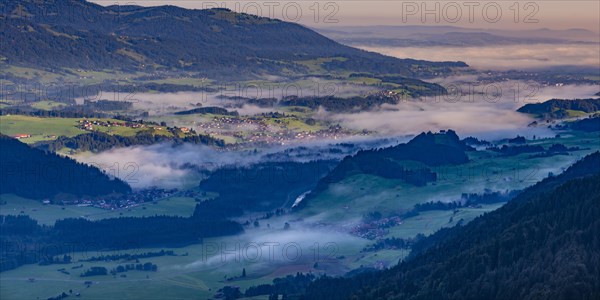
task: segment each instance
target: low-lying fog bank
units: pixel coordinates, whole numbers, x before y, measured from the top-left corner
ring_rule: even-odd
[[[363,49],[401,58],[409,58],[433,61],[464,61],[470,66],[477,69],[510,70],[515,69],[523,69],[544,68],[556,66],[571,66],[600,67],[600,58],[598,54],[600,50],[600,44],[528,44],[524,45],[461,47],[382,47],[356,46]]]
[[[146,146],[140,146],[117,148],[99,153],[84,152],[73,156],[78,161],[98,166],[110,174],[126,181],[134,188],[144,188],[154,186],[165,188],[178,188],[191,183],[197,183],[200,178],[198,172],[204,173],[226,166],[240,167],[263,162],[276,161],[282,161],[305,162],[319,160],[340,160],[344,157],[355,153],[359,150],[390,146],[402,142],[407,141],[410,137],[396,137],[392,138],[357,138],[344,140],[313,142],[292,146],[274,146],[269,148],[239,151],[221,150],[202,145],[186,144],[175,146],[169,143]]]
[[[426,131],[437,131],[450,128],[456,131],[461,137],[472,136],[488,139],[497,139],[513,137],[517,135],[522,135],[530,138],[534,135],[538,137],[549,137],[555,135],[550,129],[543,127],[527,127],[534,119],[530,116],[517,112],[518,108],[528,103],[542,102],[554,98],[572,99],[577,98],[588,98],[598,91],[598,86],[590,85],[568,86],[542,86],[536,84],[513,81],[483,85],[471,83],[474,78],[467,76],[457,78],[449,78],[436,80],[449,90],[449,95],[402,101],[396,105],[384,105],[377,110],[348,114],[334,114],[324,111],[320,111],[319,118],[333,120],[350,128],[359,130],[366,129],[377,132],[382,135],[399,135],[414,134]],[[454,89],[459,89],[463,92],[455,92]]]
[[[599,87],[590,85],[572,86],[551,86],[541,87],[514,81],[490,85],[468,85],[474,78],[467,76],[437,80],[449,88],[471,86],[470,92],[460,95],[452,92],[447,96],[435,98],[402,101],[396,105],[385,105],[378,109],[359,113],[336,114],[321,110],[316,113],[317,118],[337,122],[343,126],[358,130],[366,129],[377,132],[377,136],[344,140],[312,142],[299,142],[292,146],[275,146],[263,149],[239,151],[222,151],[207,146],[187,144],[175,147],[169,144],[123,148],[119,148],[96,154],[88,153],[76,155],[75,158],[81,162],[98,164],[109,173],[128,181],[135,189],[153,186],[166,187],[179,187],[191,182],[197,182],[198,178],[190,175],[198,173],[191,170],[210,171],[225,165],[241,166],[260,162],[277,160],[302,161],[333,159],[340,159],[358,150],[392,145],[408,141],[410,137],[421,132],[453,129],[462,137],[472,136],[490,140],[514,137],[520,135],[527,137],[551,137],[556,133],[544,126],[528,127],[534,119],[527,115],[516,112],[517,108],[527,103],[544,101],[553,98],[582,98],[591,97]],[[353,143],[352,147],[340,146],[341,143]],[[331,148],[340,148],[334,152]],[[515,96],[518,88],[519,95]],[[164,99],[156,95],[157,99]]]

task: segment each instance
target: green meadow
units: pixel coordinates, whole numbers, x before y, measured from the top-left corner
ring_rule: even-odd
[[[0,133],[11,136],[19,134],[30,134],[31,138],[22,139],[23,142],[30,143],[45,140],[49,140],[54,139],[50,136],[66,136],[71,137],[85,132],[85,131],[76,127],[79,120],[78,118],[42,118],[18,115],[8,115],[4,116],[0,116]]]
[[[19,134],[28,134],[32,136],[21,140],[26,143],[34,143],[40,141],[52,140],[59,136],[71,137],[88,132],[88,131],[78,128],[79,122],[82,118],[60,118],[58,117],[46,118],[18,115],[6,115],[0,117],[0,133],[11,136]],[[111,134],[123,136],[133,136],[139,132],[148,128],[134,128],[122,126],[115,127],[94,126],[94,130]],[[166,129],[162,128],[153,130],[155,134],[166,135],[172,135]],[[88,120],[95,120],[117,122],[124,122],[116,119],[96,118],[91,118]]]
[[[44,299],[71,290],[75,293],[80,293],[82,299],[119,299],[129,296],[147,299],[206,299],[214,296],[218,289],[226,285],[240,286],[242,292],[249,287],[259,284],[270,283],[275,278],[298,272],[312,272],[316,274],[336,274],[345,272],[350,269],[344,266],[343,258],[314,260],[314,254],[309,243],[300,243],[301,255],[291,254],[289,258],[283,258],[283,245],[272,248],[273,252],[264,247],[259,255],[249,244],[271,242],[267,239],[252,239],[255,229],[250,229],[247,234],[239,237],[224,237],[204,240],[204,244],[199,244],[178,248],[149,248],[114,251],[92,251],[69,253],[74,262],[68,264],[38,265],[26,265],[14,270],[2,272],[1,278],[0,295],[1,299]],[[104,267],[110,270],[124,264],[137,263],[132,261],[106,261],[86,262],[81,260],[102,255],[125,254],[137,254],[149,252],[157,252],[164,249],[174,251],[177,256],[164,256],[139,259],[139,263],[151,262],[159,267],[157,272],[134,271],[102,276],[80,277],[81,273],[91,267]],[[345,247],[339,250],[340,257],[358,252],[360,243],[355,247]],[[242,269],[246,269],[247,277],[241,278]],[[280,233],[282,229],[271,229],[274,234]],[[68,275],[57,270],[64,268]],[[248,299],[266,299],[266,297],[256,297]],[[274,253],[271,259],[268,253]],[[93,284],[84,284],[89,280]]]
[[[192,215],[196,204],[194,198],[180,197],[172,197],[163,199],[153,202],[141,204],[134,207],[109,210],[89,206],[61,205],[44,205],[41,201],[24,198],[10,194],[0,194],[0,215],[18,215],[22,214],[27,215],[36,220],[41,224],[48,225],[53,225],[56,220],[67,218],[84,218],[90,220],[95,220],[107,218],[124,217],[137,217],[161,215],[183,216],[188,217]]]

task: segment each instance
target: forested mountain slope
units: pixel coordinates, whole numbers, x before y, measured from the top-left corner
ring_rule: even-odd
[[[51,198],[59,194],[67,194],[77,197],[88,196],[92,197],[115,193],[129,193],[131,189],[128,184],[117,178],[113,179],[98,169],[52,153],[33,148],[17,140],[4,135],[0,135],[0,160],[1,164],[0,193],[13,193],[20,196],[34,199]]]
[[[218,74],[225,76],[260,74],[301,74],[309,72],[307,66],[296,62],[322,58],[331,59],[323,65],[329,70],[346,70],[401,74],[408,76],[426,76],[444,72],[451,67],[466,67],[463,62],[432,62],[394,58],[342,45],[298,24],[233,12],[226,9],[194,10],[171,6],[142,7],[138,6],[102,6],[80,0],[54,0],[44,1],[22,0],[10,0],[0,2],[1,21],[0,40],[0,53],[4,62],[14,65],[37,66],[52,68],[108,69],[129,71],[150,70],[178,70],[199,71],[211,76]]]
[[[454,228],[436,245],[410,260],[386,271],[359,275],[351,278],[329,278],[319,279],[309,287],[303,299],[596,299],[600,298],[600,153],[596,152],[577,163],[560,176],[549,178],[525,191],[498,210],[480,217],[463,227]]]

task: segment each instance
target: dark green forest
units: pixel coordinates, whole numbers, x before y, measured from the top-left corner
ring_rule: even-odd
[[[218,107],[199,107],[201,108],[196,108],[188,110],[175,112],[174,114],[177,115],[181,115],[202,114],[211,114],[226,115],[237,116],[239,115],[237,111],[231,111],[231,112],[224,108]]]
[[[600,116],[593,116],[580,120],[574,121],[570,123],[566,125],[572,129],[589,132],[593,132],[600,131]]]
[[[600,98],[592,98],[588,99],[575,99],[571,100],[559,99],[554,99],[548,100],[542,103],[531,103],[523,106],[516,111],[535,115],[540,118],[549,119],[558,119],[565,118],[569,116],[568,110],[590,113],[595,112],[600,110]]]
[[[359,96],[343,98],[334,96],[308,97],[302,97],[292,96],[282,99],[280,104],[284,106],[297,106],[308,107],[312,109],[317,109],[321,107],[331,112],[348,112],[370,110],[378,107],[384,104],[398,104],[400,101],[408,99],[401,95],[394,95],[372,94],[374,95]],[[406,87],[412,97],[427,96],[436,96],[443,95],[447,93],[446,89],[439,85],[418,80],[412,80],[420,82]],[[418,89],[413,87],[418,85]]]
[[[335,165],[335,161],[315,161],[306,163],[292,162],[268,162],[247,166],[221,168],[211,173],[208,178],[202,181],[199,186],[204,191],[214,192],[220,194],[216,198],[199,203],[196,212],[200,217],[221,216],[226,217],[241,216],[243,212],[262,212],[275,210],[282,207],[290,207],[298,196],[314,187],[321,178]]]
[[[182,138],[178,137],[171,137],[163,135],[157,135],[147,131],[142,131],[133,136],[126,136],[112,135],[101,132],[94,132],[81,134],[73,137],[69,137],[61,136],[54,140],[45,142],[36,143],[36,147],[50,151],[57,151],[66,147],[74,150],[83,151],[99,152],[119,147],[125,147],[139,145],[150,145],[165,142],[171,142],[175,144],[190,143],[195,144],[212,145],[221,147],[225,145],[224,141],[210,136],[201,134],[197,135],[190,135]]]
[[[132,190],[126,183],[117,178],[111,178],[98,169],[75,161],[75,160],[52,153],[33,148],[17,140],[4,135],[0,135],[0,164],[2,171],[0,181],[0,193],[12,193],[23,197],[36,199],[51,198],[59,194],[67,194],[79,197],[87,196],[92,197],[101,196],[114,193],[128,193]]]

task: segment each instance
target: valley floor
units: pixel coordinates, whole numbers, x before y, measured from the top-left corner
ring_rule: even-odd
[[[178,248],[162,248],[174,251],[175,256],[162,256],[139,259],[139,263],[150,262],[158,266],[157,272],[133,271],[102,276],[80,277],[81,273],[91,267],[104,267],[110,270],[133,261],[80,261],[94,256],[120,254],[139,254],[149,252],[159,252],[161,248],[97,252],[83,252],[69,253],[73,261],[66,264],[39,265],[31,264],[0,273],[0,296],[4,299],[45,299],[70,290],[81,295],[81,299],[98,299],[131,297],[149,299],[205,299],[213,296],[225,285],[239,286],[243,292],[248,287],[270,282],[275,278],[298,272],[311,272],[315,274],[342,275],[351,270],[362,267],[383,268],[394,265],[411,250],[387,248],[364,252],[364,248],[383,238],[413,238],[419,234],[428,235],[443,227],[453,226],[460,222],[468,222],[480,215],[500,207],[503,203],[487,204],[450,210],[430,210],[404,219],[399,223],[378,231],[377,239],[366,239],[354,233],[357,226],[364,226],[361,217],[370,212],[378,211],[385,215],[410,209],[416,204],[436,200],[448,201],[459,198],[462,193],[469,192],[520,190],[546,177],[550,173],[558,174],[579,158],[599,149],[597,133],[564,132],[558,137],[529,141],[546,147],[556,143],[583,148],[568,155],[531,158],[528,153],[502,158],[487,150],[472,152],[469,163],[456,169],[436,170],[443,175],[438,182],[422,187],[410,186],[399,181],[385,179],[369,175],[355,175],[329,187],[302,210],[261,221],[260,227],[248,226],[243,234],[238,236],[207,239],[202,243]],[[93,219],[123,216],[148,216],[157,214],[190,215],[195,204],[193,198],[171,197],[149,204],[122,210],[108,211],[90,207],[43,205],[38,202],[10,195],[1,195],[0,214],[26,214],[44,224],[50,225],[57,219],[68,217],[82,217]],[[31,249],[41,255],[45,249]],[[244,269],[247,277],[241,277]],[[290,229],[284,229],[287,222]]]

